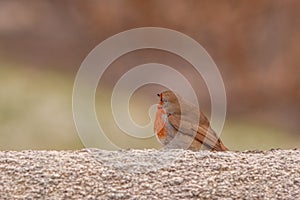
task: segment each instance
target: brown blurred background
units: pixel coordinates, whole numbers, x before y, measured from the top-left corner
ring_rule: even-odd
[[[230,149],[236,150],[251,149],[292,148],[300,147],[300,87],[299,83],[300,65],[299,53],[300,49],[300,2],[291,0],[283,1],[266,0],[262,1],[233,1],[159,0],[140,1],[136,0],[119,1],[45,0],[0,0],[0,149],[74,149],[83,148],[75,129],[72,117],[72,88],[76,73],[82,61],[93,48],[105,39],[115,34],[132,28],[154,26],[177,30],[197,40],[207,51],[215,61],[223,77],[227,93],[228,107],[227,120],[221,137]],[[165,63],[179,70],[188,77],[192,77],[193,72],[186,62],[169,53],[151,50],[145,50],[130,53],[121,57],[112,64],[107,72],[106,80],[102,80],[109,96],[112,85],[123,72],[136,65],[149,62]],[[149,105],[157,100],[153,95],[160,87],[149,86],[149,88],[140,88],[138,96],[149,95]],[[207,92],[200,92],[199,96],[208,115],[210,102]],[[148,114],[144,102],[136,98],[136,110],[145,111],[146,120]],[[206,87],[202,81],[194,81],[193,85],[199,91]],[[143,119],[143,112],[137,112],[135,119]],[[147,147],[158,147],[154,140]],[[112,134],[116,134],[113,127]]]

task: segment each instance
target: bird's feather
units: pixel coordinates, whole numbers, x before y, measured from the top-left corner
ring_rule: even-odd
[[[222,144],[222,143],[215,132],[209,127],[211,126],[203,126],[203,124],[197,125],[198,123],[185,119],[185,118],[175,114],[172,114],[168,116],[168,120],[171,125],[178,131],[183,134],[186,134],[193,138],[208,148],[214,150],[219,151],[223,151],[228,149]]]

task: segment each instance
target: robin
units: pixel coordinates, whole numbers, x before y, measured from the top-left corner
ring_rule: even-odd
[[[156,116],[154,124],[154,130],[157,137],[160,143],[166,148],[182,148],[197,151],[201,149],[206,149],[218,151],[224,151],[228,150],[223,144],[220,139],[214,131],[210,126],[210,123],[206,116],[201,112],[198,112],[198,108],[194,105],[185,100],[178,95],[173,92],[168,90],[158,94],[160,101],[157,108]]]

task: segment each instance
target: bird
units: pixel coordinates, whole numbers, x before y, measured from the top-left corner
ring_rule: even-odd
[[[168,90],[156,95],[160,97],[157,107],[157,111],[155,116],[154,127],[154,131],[156,136],[158,140],[164,148],[179,149],[186,149],[194,151],[198,151],[202,149],[206,150],[219,151],[227,151],[228,149],[222,142],[216,133],[211,127],[208,119],[203,112],[199,111],[198,107],[187,101],[172,91]]]

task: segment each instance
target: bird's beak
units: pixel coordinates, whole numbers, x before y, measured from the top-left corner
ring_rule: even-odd
[[[160,99],[160,100],[159,104],[162,105],[162,94],[157,94],[157,95]]]

